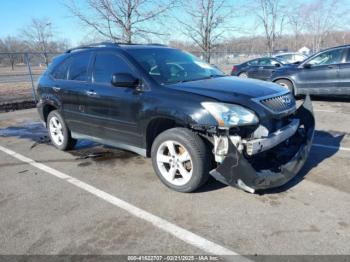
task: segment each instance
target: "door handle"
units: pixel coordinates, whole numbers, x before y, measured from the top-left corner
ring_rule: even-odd
[[[329,65],[328,68],[332,69],[337,67],[333,65]]]
[[[54,86],[53,89],[55,92],[59,92],[61,88],[56,86]]]
[[[265,68],[264,67],[260,67],[257,69],[261,70]]]
[[[94,91],[90,90],[85,92],[87,93],[86,94],[89,96],[94,96],[98,94]]]

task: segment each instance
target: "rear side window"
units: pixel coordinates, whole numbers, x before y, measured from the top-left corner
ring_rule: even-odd
[[[87,81],[88,77],[87,71],[90,58],[90,53],[82,53],[84,54],[79,54],[72,57],[72,61],[69,68],[68,79],[68,80],[83,81]]]
[[[111,83],[112,77],[113,74],[118,73],[127,73],[132,74],[132,72],[130,68],[126,62],[120,57],[114,54],[108,53],[101,53],[96,55],[94,66],[94,72],[93,74],[94,82],[99,83]]]
[[[346,63],[350,63],[350,48],[348,48],[347,51]]]
[[[251,66],[257,65],[258,64],[258,60],[252,60],[252,61],[245,63]]]
[[[67,75],[69,67],[71,60],[69,59],[67,59],[64,61],[55,68],[51,74],[54,79],[61,80],[67,80]]]
[[[267,65],[266,66],[272,65],[272,60],[267,58],[266,59],[262,59],[259,61],[259,65],[263,66]]]

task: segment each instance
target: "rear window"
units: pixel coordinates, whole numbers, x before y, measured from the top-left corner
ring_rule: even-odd
[[[69,68],[68,79],[68,80],[81,81],[87,81],[88,77],[87,71],[90,58],[90,53],[82,53],[84,54],[79,54],[72,57],[72,60]]]

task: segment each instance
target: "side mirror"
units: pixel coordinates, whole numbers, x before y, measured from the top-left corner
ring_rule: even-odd
[[[281,64],[280,63],[276,63],[275,66],[276,67],[281,67]]]
[[[311,68],[311,64],[306,63],[306,64],[303,65],[303,69],[304,68],[308,69]]]
[[[130,74],[126,73],[116,73],[112,75],[112,78],[111,82],[113,86],[120,87],[125,87],[136,88],[139,84],[140,82],[141,81]]]

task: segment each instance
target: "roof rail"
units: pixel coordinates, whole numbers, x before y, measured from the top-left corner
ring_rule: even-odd
[[[84,49],[96,47],[118,47],[118,43],[108,42],[102,42],[98,43],[94,43],[85,45],[83,45],[73,48],[69,49],[64,53],[71,53],[73,51]]]
[[[167,45],[156,43],[151,43],[145,44],[131,43],[113,42],[102,42],[98,43],[94,43],[85,45],[83,45],[69,49],[64,53],[70,53],[73,51],[97,47],[117,47],[120,45],[148,45],[161,46],[165,46]]]
[[[114,44],[121,45],[150,45],[161,46],[165,46],[167,45],[156,43],[133,43],[121,42],[117,42]]]

